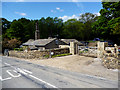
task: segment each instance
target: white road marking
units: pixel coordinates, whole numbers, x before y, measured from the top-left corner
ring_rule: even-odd
[[[31,74],[33,73],[25,69],[21,69],[24,71],[30,74]]]
[[[31,77],[38,80],[39,81],[40,81],[54,88],[59,88],[55,86],[42,80],[32,75],[28,75]]]
[[[7,63],[3,63],[15,69],[16,71],[17,68]]]
[[[80,74],[91,78],[101,79],[102,80],[108,80],[106,78],[95,76],[90,75],[86,74]]]
[[[5,64],[10,66],[11,65],[7,63],[3,63]]]
[[[11,77],[7,77],[9,78],[2,79],[1,75],[0,77],[0,80],[3,81],[8,80],[13,78]]]
[[[28,75],[28,74],[21,69],[19,68],[17,68],[17,71],[23,74]]]
[[[20,77],[22,75],[18,73],[14,70],[7,70],[6,72],[11,76],[17,78],[15,77]],[[10,71],[16,72],[18,75],[16,75],[16,76],[11,73]]]
[[[38,78],[32,75],[29,75],[33,73],[29,71],[27,71],[29,70],[17,68],[7,63],[4,64],[11,66],[9,67],[11,67],[15,69],[14,72],[17,72],[17,71],[23,74],[27,75],[35,79],[37,79],[37,80],[42,82],[54,88],[59,88],[49,83],[44,81],[44,80]],[[14,76],[14,75],[10,73],[10,70],[7,70],[7,73],[13,77],[17,77],[21,75],[19,74],[18,76]],[[29,74],[28,75],[28,73],[29,73]],[[15,71],[15,70],[16,70],[16,71]]]

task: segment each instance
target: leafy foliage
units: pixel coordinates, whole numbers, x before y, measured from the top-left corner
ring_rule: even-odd
[[[84,35],[84,24],[79,21],[78,21],[75,19],[71,19],[69,20],[64,23],[63,29],[63,33],[66,39],[67,38],[74,38],[80,40],[80,39],[84,39],[85,38]]]
[[[104,8],[100,10],[100,16],[90,13],[87,13],[80,15],[80,19],[79,20],[73,19],[68,20],[65,22],[63,22],[63,20],[56,17],[55,18],[49,17],[46,18],[42,17],[41,19],[37,20],[31,20],[25,18],[17,19],[19,20],[14,20],[11,22],[4,18],[1,18],[0,23],[1,21],[0,26],[2,26],[3,48],[10,48],[12,49],[18,46],[21,43],[18,43],[19,41],[22,43],[25,42],[30,39],[34,39],[35,35],[35,25],[36,21],[38,21],[39,25],[40,34],[40,38],[43,39],[50,37],[56,38],[54,37],[61,38],[70,38],[80,40],[91,40],[95,38],[100,38],[104,40],[113,40],[114,42],[115,43],[120,44],[120,1],[118,2],[102,2],[103,7]]]
[[[100,13],[101,15],[98,19],[94,24],[92,27],[93,27],[94,31],[95,34],[102,38],[106,39],[110,40],[109,39],[114,41],[116,43],[120,44],[120,42],[117,41],[120,41],[120,8],[119,10],[120,6],[120,1],[118,2],[104,2],[102,3],[103,7],[104,8],[100,10]]]
[[[16,39],[10,39],[10,40],[6,38],[5,38],[2,43],[3,51],[6,47],[8,49],[12,49],[18,47],[20,47],[18,46],[22,43],[18,40]]]

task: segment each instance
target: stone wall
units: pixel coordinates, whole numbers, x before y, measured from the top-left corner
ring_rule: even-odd
[[[102,59],[102,65],[107,68],[110,69],[120,69],[120,64],[119,66],[120,60],[119,54],[118,50],[118,47],[115,43],[114,47],[108,47],[106,46],[108,45],[103,42],[98,42],[98,50],[97,54],[98,56],[97,57]]]
[[[107,68],[110,69],[120,69],[120,58],[110,57],[106,57],[102,58],[102,65]]]
[[[60,54],[69,53],[69,48],[59,48],[55,49],[48,49],[41,51],[36,50],[30,51],[25,52],[27,51],[15,51],[13,50],[9,51],[9,56],[21,58],[30,59],[38,59],[49,58],[51,52],[53,52],[54,55]]]
[[[49,53],[50,51],[54,53],[54,55],[62,54],[69,53],[70,53],[69,48],[59,48],[55,49],[50,49]]]

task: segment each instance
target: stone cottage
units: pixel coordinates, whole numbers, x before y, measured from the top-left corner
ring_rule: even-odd
[[[41,39],[33,40],[31,39],[21,45],[29,47],[30,50],[43,50],[48,49],[59,48],[59,45],[66,45],[68,44],[63,41],[59,39],[53,38],[48,39],[50,38],[46,39]]]

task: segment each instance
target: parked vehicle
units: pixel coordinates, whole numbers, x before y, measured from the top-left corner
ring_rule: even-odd
[[[89,42],[85,41],[81,41],[81,43],[85,46],[87,46]]]
[[[108,46],[110,47],[114,47],[114,45],[113,41],[109,40],[107,41],[100,41],[103,42],[108,42]]]
[[[100,41],[100,39],[98,38],[94,38],[93,42],[94,41]]]
[[[108,42],[108,46],[110,47],[114,47],[114,43],[111,41],[105,41]]]
[[[120,54],[120,48],[119,46],[118,51]]]

